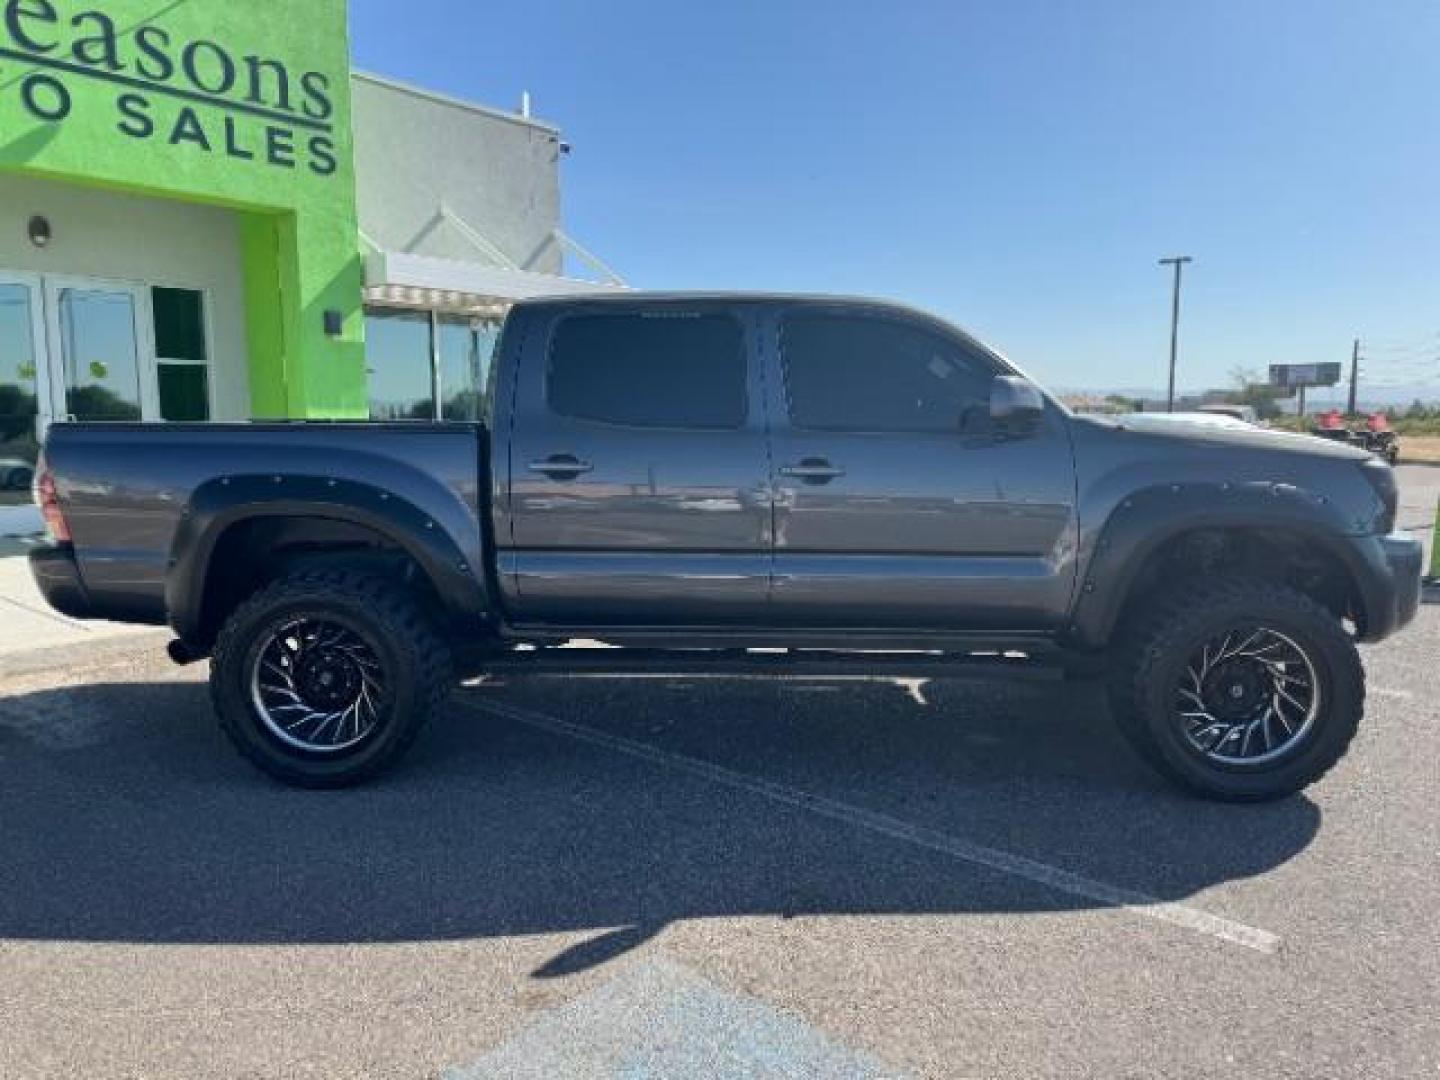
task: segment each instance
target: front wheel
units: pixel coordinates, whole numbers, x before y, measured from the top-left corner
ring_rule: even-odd
[[[1353,641],[1333,614],[1297,590],[1261,580],[1230,579],[1194,584],[1158,602],[1137,621],[1121,647],[1112,681],[1112,703],[1121,731],[1146,761],[1177,783],[1203,796],[1226,801],[1260,801],[1291,795],[1319,779],[1344,755],[1357,729],[1364,707],[1364,673]]]
[[[407,591],[374,576],[343,570],[303,572],[275,582],[237,608],[221,630],[212,661],[210,692],[223,729],[240,752],[263,771],[284,782],[303,787],[342,787],[366,780],[394,764],[409,749],[426,719],[440,707],[452,684],[451,654],[418,599]]]

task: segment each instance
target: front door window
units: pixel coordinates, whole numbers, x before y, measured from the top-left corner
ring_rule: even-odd
[[[142,372],[141,320],[135,290],[61,287],[54,289],[59,335],[66,416],[82,421],[136,421],[146,418]]]

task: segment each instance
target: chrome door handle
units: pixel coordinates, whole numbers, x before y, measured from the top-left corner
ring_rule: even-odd
[[[800,479],[810,483],[823,483],[845,475],[845,470],[831,464],[823,459],[808,458],[796,464],[782,467],[780,471],[784,476]]]
[[[593,471],[592,463],[579,460],[572,455],[553,455],[547,459],[531,462],[528,467],[530,471],[543,474],[557,480],[574,479],[583,474]]]

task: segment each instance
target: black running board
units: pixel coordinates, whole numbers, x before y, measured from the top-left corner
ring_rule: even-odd
[[[992,678],[1053,682],[1064,678],[1065,671],[1053,655],[1039,659],[1016,651],[955,654],[933,652],[846,652],[830,650],[691,649],[673,650],[630,648],[521,646],[488,650],[468,650],[459,658],[461,670],[469,674],[550,675],[665,675],[764,676],[788,678],[882,678],[961,679]]]

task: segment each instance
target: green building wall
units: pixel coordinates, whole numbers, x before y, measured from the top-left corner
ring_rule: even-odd
[[[252,408],[255,417],[361,418],[367,414],[362,300],[363,274],[357,220],[346,1],[326,0],[0,0],[0,170],[227,208],[240,213]],[[339,312],[342,331],[328,335],[325,312]]]

